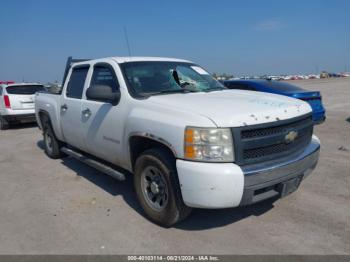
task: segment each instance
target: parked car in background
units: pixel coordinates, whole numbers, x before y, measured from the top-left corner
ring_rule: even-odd
[[[6,85],[10,84],[14,84],[16,82],[12,81],[4,81],[0,80],[0,86],[2,84]]]
[[[340,75],[342,74],[337,73],[329,73],[329,77],[337,78],[342,76]]]
[[[309,76],[308,74],[308,79],[320,79],[320,76],[319,75],[311,74]]]
[[[50,93],[59,94],[61,92],[62,88],[61,84],[57,83],[48,83],[44,86],[46,90]]]
[[[0,129],[3,130],[9,128],[10,125],[14,123],[25,122],[35,122],[35,114],[34,103],[35,93],[39,91],[44,91],[44,86],[39,84],[33,83],[20,83],[8,82],[4,84],[0,84]]]
[[[283,95],[303,100],[307,102],[311,107],[313,111],[313,120],[315,124],[318,124],[324,122],[326,118],[325,113],[325,109],[322,103],[322,98],[320,92],[316,91],[308,91],[303,89],[299,87],[285,82],[265,80],[229,80],[224,82],[225,86],[230,89],[237,89],[264,92]]]
[[[329,78],[330,76],[330,74],[328,72],[324,71],[323,70],[320,74],[320,78]]]
[[[204,69],[190,61],[170,58],[140,57],[111,57],[97,60],[68,60],[64,76],[62,93],[58,94],[40,92],[36,94],[35,105],[38,124],[43,133],[45,152],[50,158],[58,158],[69,155],[119,180],[124,180],[128,173],[120,172],[121,168],[132,173],[136,195],[147,217],[158,224],[168,227],[186,218],[193,208],[226,208],[248,205],[274,197],[283,197],[297,190],[298,186],[314,169],[318,160],[320,141],[313,134],[313,124],[310,106],[305,102],[284,96],[238,90],[229,90],[218,82]]]

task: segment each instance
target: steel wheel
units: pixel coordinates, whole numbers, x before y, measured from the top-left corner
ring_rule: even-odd
[[[150,207],[156,211],[160,212],[167,206],[169,195],[167,184],[165,180],[164,176],[161,171],[157,168],[153,166],[147,166],[143,171],[141,175],[141,186],[144,197],[147,203]]]

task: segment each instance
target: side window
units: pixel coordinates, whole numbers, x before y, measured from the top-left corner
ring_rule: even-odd
[[[81,99],[84,87],[84,85],[89,68],[90,67],[76,67],[78,68],[73,68],[73,69],[67,88],[66,93],[67,97],[78,99]]]
[[[91,81],[91,86],[102,85],[106,86],[110,86],[112,88],[113,92],[115,92],[119,89],[119,85],[114,73],[113,69],[107,66],[99,65],[98,65],[94,67],[94,70]]]
[[[3,94],[3,89],[0,85],[0,96],[4,95]]]

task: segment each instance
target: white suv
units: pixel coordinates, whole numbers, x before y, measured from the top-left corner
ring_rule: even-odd
[[[8,128],[10,124],[18,122],[35,122],[35,114],[34,103],[35,93],[39,91],[44,91],[44,86],[39,84],[33,83],[14,83],[10,84],[0,84],[0,129],[3,130]]]

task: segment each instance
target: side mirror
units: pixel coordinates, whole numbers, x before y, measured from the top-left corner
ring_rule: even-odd
[[[107,85],[94,85],[92,86],[91,86],[87,89],[86,96],[89,100],[93,100],[97,101],[110,103],[114,105],[115,105],[119,102],[120,96],[120,91],[118,90],[115,92],[113,92],[112,87],[111,87]]]

